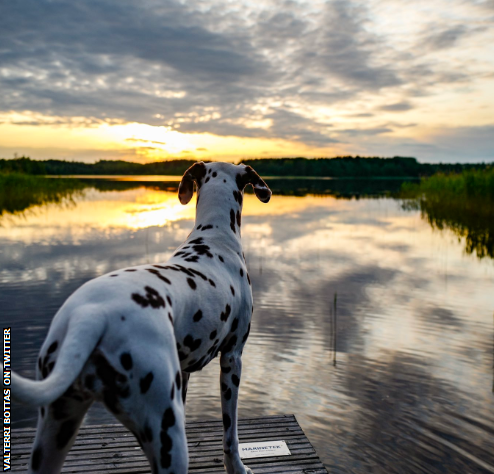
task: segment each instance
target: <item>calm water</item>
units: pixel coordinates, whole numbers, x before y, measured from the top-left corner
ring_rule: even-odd
[[[448,229],[433,229],[417,210],[404,210],[401,201],[389,197],[340,199],[325,193],[325,183],[299,184],[276,184],[291,195],[274,196],[269,204],[260,204],[252,194],[245,197],[242,233],[245,253],[253,286],[255,307],[251,334],[245,351],[239,415],[248,416],[294,413],[331,473],[494,473],[493,313],[494,307],[494,260],[466,253],[464,240]],[[53,315],[65,299],[85,281],[120,267],[165,261],[192,229],[195,205],[181,206],[175,193],[176,182],[158,186],[142,185],[89,188],[62,206],[52,204],[31,208],[22,214],[0,216],[0,303],[2,323],[13,328],[14,370],[33,378],[35,361]],[[220,418],[218,362],[214,362],[191,378],[187,407],[188,419]],[[35,426],[35,411],[16,405],[14,415],[17,426]],[[88,424],[115,422],[100,405],[93,406],[84,423]],[[346,181],[337,194],[359,185]]]

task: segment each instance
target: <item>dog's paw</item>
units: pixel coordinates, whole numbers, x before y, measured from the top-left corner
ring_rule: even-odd
[[[254,474],[252,470],[241,462],[240,457],[233,457],[226,455],[224,457],[224,463],[227,474]]]

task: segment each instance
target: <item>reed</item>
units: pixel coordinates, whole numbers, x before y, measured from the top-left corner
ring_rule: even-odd
[[[403,208],[420,210],[422,217],[427,220],[434,229],[442,230],[446,228],[452,230],[457,237],[465,241],[465,251],[470,254],[475,254],[480,258],[489,257],[494,259],[494,166],[481,170],[470,170],[457,174],[439,174],[423,179],[418,183],[403,183],[399,197],[404,199]]]
[[[16,214],[24,211],[33,206],[49,203],[57,203],[62,204],[70,202],[77,194],[81,194],[84,187],[82,183],[74,179],[54,179],[41,176],[13,172],[15,173],[0,173],[0,215],[7,213]]]
[[[494,165],[481,170],[466,170],[458,174],[454,173],[447,174],[439,173],[429,177],[421,179],[420,183],[403,183],[401,190],[402,198],[415,198],[422,195],[429,198],[434,197],[460,199],[488,199],[494,201]]]

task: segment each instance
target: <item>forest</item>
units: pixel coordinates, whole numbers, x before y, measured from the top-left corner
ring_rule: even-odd
[[[470,164],[451,163],[447,164],[443,163],[435,164],[418,162],[416,158],[410,157],[394,157],[390,158],[372,157],[342,157],[309,159],[305,158],[251,159],[243,160],[242,163],[252,166],[261,176],[298,177],[304,176],[311,177],[397,177],[406,178],[430,176],[438,172],[449,173],[459,173],[466,170],[479,169],[484,169],[490,165],[484,163]],[[101,160],[93,164],[73,161],[53,160],[34,160],[25,156],[13,159],[0,159],[0,173],[9,173],[14,172],[40,175],[182,175],[187,168],[193,164],[195,160],[176,160],[156,162],[144,164],[122,161]]]

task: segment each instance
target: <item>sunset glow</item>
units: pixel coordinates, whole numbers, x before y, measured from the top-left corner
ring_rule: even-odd
[[[415,156],[421,161],[490,161],[494,159],[494,53],[494,12],[492,1],[463,2],[459,0],[405,4],[392,0],[351,1],[241,2],[237,9],[223,0],[160,3],[151,0],[138,4],[120,4],[116,18],[113,0],[105,0],[84,8],[71,2],[30,2],[21,6],[12,1],[2,6],[2,43],[9,55],[1,53],[0,158],[26,155],[36,159],[52,158],[94,162],[100,159],[121,159],[140,163],[181,158],[234,161],[249,158],[301,156],[316,157],[359,154],[365,156]],[[37,48],[35,53],[24,35],[27,30],[36,36]],[[6,25],[19,24],[14,31]]]

